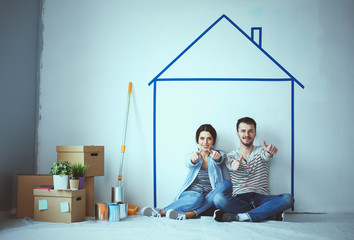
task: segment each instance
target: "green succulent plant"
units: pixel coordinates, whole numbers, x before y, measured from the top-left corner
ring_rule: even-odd
[[[71,168],[71,164],[67,161],[62,162],[60,159],[59,162],[54,162],[49,172],[49,174],[62,176],[66,175],[70,175],[72,170]]]
[[[78,162],[73,162],[71,166],[72,172],[71,172],[73,177],[84,177],[85,174],[89,166],[90,165],[85,164],[84,166],[83,164]]]

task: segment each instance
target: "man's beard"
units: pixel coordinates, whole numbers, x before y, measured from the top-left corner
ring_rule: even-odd
[[[252,146],[254,141],[255,140],[250,141],[252,142],[246,143],[245,142],[241,140],[242,144],[246,146],[247,147]]]

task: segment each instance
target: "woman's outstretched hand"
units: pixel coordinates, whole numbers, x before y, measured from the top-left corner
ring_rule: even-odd
[[[210,153],[213,160],[219,160],[221,156],[219,152],[217,151],[215,151],[208,149],[209,153]]]
[[[202,151],[202,148],[201,150],[193,153],[192,154],[190,157],[192,163],[195,164],[199,161],[199,157]]]

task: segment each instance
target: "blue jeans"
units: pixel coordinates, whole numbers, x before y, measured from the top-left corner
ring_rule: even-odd
[[[185,212],[193,210],[196,214],[197,217],[199,215],[210,208],[214,206],[214,199],[215,195],[219,194],[223,194],[230,193],[232,189],[232,185],[230,189],[228,184],[221,183],[214,189],[210,192],[206,194],[207,193],[201,193],[196,191],[188,190],[184,191],[175,202],[172,203],[163,209],[164,213],[171,209],[173,209],[179,212]],[[224,181],[229,181],[228,179]]]
[[[237,195],[234,198],[230,192],[228,193],[220,193],[216,195],[214,199],[214,203],[216,207],[233,213],[246,213],[249,217],[251,222],[258,222],[282,212],[292,207],[294,202],[293,196],[289,194],[273,195],[265,195],[253,192],[246,193]]]

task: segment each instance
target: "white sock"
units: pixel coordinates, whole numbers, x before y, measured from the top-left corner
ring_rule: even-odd
[[[241,213],[237,214],[237,215],[239,219],[238,221],[245,221],[250,220],[248,215],[245,213]]]

